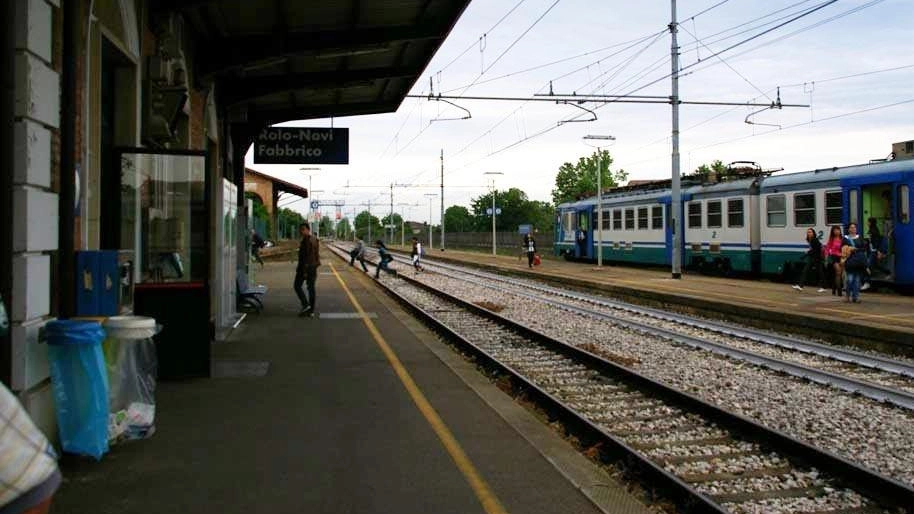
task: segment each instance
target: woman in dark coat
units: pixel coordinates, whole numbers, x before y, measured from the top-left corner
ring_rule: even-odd
[[[825,282],[822,245],[817,236],[813,228],[809,228],[806,233],[806,241],[809,246],[808,250],[804,256],[805,263],[799,283],[794,285],[793,288],[802,291],[807,282],[810,270],[815,272],[818,277],[819,293],[825,292],[824,286]]]

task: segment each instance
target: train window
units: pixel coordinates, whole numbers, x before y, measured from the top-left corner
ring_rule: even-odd
[[[635,226],[635,221],[634,210],[633,208],[625,209],[625,230],[633,230]]]
[[[622,230],[623,218],[621,209],[613,209],[613,230]]]
[[[910,200],[909,185],[898,185],[898,200],[899,202],[898,215],[900,223],[906,224],[910,222]]]
[[[690,202],[688,205],[688,228],[702,228],[702,204],[699,202]]]
[[[639,230],[644,230],[648,229],[648,223],[649,219],[648,214],[648,207],[639,207],[637,211],[638,215],[638,220],[637,226]]]
[[[825,192],[825,205],[826,225],[832,226],[841,224],[843,211],[842,195],[841,191]]]
[[[720,228],[722,225],[722,221],[721,202],[717,200],[715,201],[709,201],[707,204],[707,226],[710,228]]]
[[[767,197],[766,205],[767,209],[767,226],[772,227],[782,227],[786,226],[786,199],[785,195],[774,195]]]
[[[803,226],[816,226],[815,193],[799,193],[794,195],[794,218],[795,216],[794,226],[802,227]]]
[[[744,208],[743,199],[729,199],[727,205],[728,227],[733,228],[740,228],[744,226]]]
[[[604,210],[602,214],[602,229],[604,230],[608,230],[610,229],[611,221],[611,211],[607,210]]]
[[[651,225],[651,229],[663,229],[663,210],[662,206],[655,206],[651,208],[652,227]]]

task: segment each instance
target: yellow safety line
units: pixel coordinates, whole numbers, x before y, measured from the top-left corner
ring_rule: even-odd
[[[902,313],[890,314],[871,314],[842,309],[820,307],[818,310],[828,311],[851,315],[852,317],[861,318],[871,318],[882,319],[912,316],[909,314]],[[892,320],[907,324],[913,324],[914,320],[898,319],[894,319]]]
[[[331,262],[330,268],[376,342],[398,376],[417,407],[436,434],[460,471],[464,476],[485,510],[489,514],[506,514],[507,512],[470,460],[452,433],[426,398],[371,319],[367,315]]]

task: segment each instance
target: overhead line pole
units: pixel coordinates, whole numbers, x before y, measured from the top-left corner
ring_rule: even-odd
[[[672,231],[672,279],[681,279],[682,228],[680,223],[682,209],[681,202],[679,128],[679,48],[677,38],[677,19],[676,0],[671,0],[671,22],[669,26],[671,34],[671,92],[670,101],[672,109],[672,124],[671,193],[672,199],[671,203],[672,211],[670,216],[671,226],[667,228]]]
[[[444,172],[443,149],[442,147],[440,155],[441,172],[440,201],[441,233],[440,239],[441,251],[445,251],[445,219],[444,196]],[[432,248],[430,244],[430,249]]]

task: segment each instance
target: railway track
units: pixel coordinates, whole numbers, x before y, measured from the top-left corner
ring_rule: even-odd
[[[843,513],[902,512],[914,503],[912,488],[743,417],[676,390],[602,357],[596,348],[590,351],[572,346],[402,275],[401,279],[381,283],[390,294],[487,367],[507,375],[523,390],[524,394],[565,425],[584,443],[599,448],[604,457],[622,460],[639,471],[648,488],[657,487],[680,508],[691,512],[748,513],[839,512]]]
[[[539,301],[563,310],[610,322],[672,341],[764,367],[914,411],[914,365],[900,361],[805,340],[709,320],[699,319],[617,301],[577,291],[572,291],[438,262],[423,261],[423,265],[437,273],[484,287]]]

